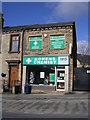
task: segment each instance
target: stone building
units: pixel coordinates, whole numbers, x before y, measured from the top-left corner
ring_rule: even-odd
[[[90,62],[89,58],[90,60],[90,55],[85,55],[77,54],[77,68],[82,68],[82,67],[86,68],[90,68]]]
[[[46,90],[50,90],[63,91],[67,92],[73,90],[73,85],[74,67],[78,66],[77,65],[77,60],[76,62],[77,54],[76,33],[75,26],[75,22],[67,22],[63,23],[59,23],[45,24],[26,26],[26,29],[24,30],[23,47],[23,70],[22,89],[23,91],[21,92],[24,92],[24,87],[25,83],[31,84],[33,90],[34,89],[40,89],[40,87],[43,91],[46,87]],[[47,81],[45,84],[45,80]]]
[[[2,60],[1,47],[1,34],[0,37],[0,94],[2,91],[2,79],[1,75],[2,71]]]
[[[66,22],[62,23],[42,24],[29,25],[23,26],[5,27],[3,28],[2,39],[2,72],[6,74],[5,83],[6,86],[10,88],[16,85],[17,79],[22,87],[22,93],[24,93],[25,84],[27,83],[31,85],[33,89],[40,89],[38,88],[49,90],[63,91],[67,92],[73,90],[73,85],[74,67],[76,67],[77,63],[77,50],[76,37],[75,22]]]
[[[22,49],[22,30],[17,28],[20,28],[18,27],[5,27],[3,28],[2,37],[2,71],[5,75],[6,73],[5,81],[2,81],[5,83],[3,83],[5,87],[5,89],[8,89],[8,87],[10,91],[10,87],[11,88],[17,84],[20,84],[21,86],[21,61],[22,51],[21,53]]]
[[[2,29],[4,21],[2,13],[0,11],[0,94],[2,91],[2,76],[1,78],[2,70],[2,54],[1,41],[1,37]]]

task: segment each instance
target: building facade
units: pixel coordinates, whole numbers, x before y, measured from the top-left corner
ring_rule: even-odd
[[[46,88],[48,90],[52,89],[57,91],[61,91],[68,92],[73,90],[73,85],[74,67],[76,67],[77,63],[76,56],[77,58],[77,50],[76,37],[75,22],[64,22],[66,23],[61,23],[43,24],[29,25],[25,26],[5,27],[3,28],[2,39],[2,72],[6,74],[5,81],[5,85],[9,88],[11,88],[17,84],[17,80],[22,87],[22,93],[24,93],[25,89],[25,84],[27,83],[34,88],[32,89],[37,88],[37,89],[41,87],[42,89]]]
[[[0,80],[2,80],[1,76],[2,70],[2,55],[0,51]],[[1,40],[1,35],[0,38]],[[1,84],[0,83],[0,85],[1,85]]]
[[[44,88],[48,89],[48,91],[51,86],[57,91],[61,91],[68,92],[73,90],[73,84],[74,68],[77,64],[76,60],[77,54],[76,34],[75,27],[75,22],[70,22],[66,23],[56,23],[50,24],[36,25],[28,26],[28,30],[27,28],[24,32],[23,45],[23,67],[22,88],[22,92],[24,92],[24,87],[25,83],[31,84],[32,88],[35,88],[37,85],[37,89],[41,87],[42,87],[43,90]]]
[[[22,31],[19,30],[18,32],[17,29],[14,27],[5,27],[3,28],[2,39],[2,73],[6,74],[5,79],[3,82],[4,86],[4,89],[9,89],[9,90],[16,85],[19,84],[21,85],[21,56],[22,52],[21,54],[22,44]]]
[[[77,68],[83,68],[81,67],[86,68],[90,68],[90,63],[89,58],[90,60],[90,55],[87,55],[77,54]]]
[[[1,41],[1,36],[3,24],[3,16],[0,11],[0,93],[2,93],[2,76],[1,78],[2,70],[2,54]]]

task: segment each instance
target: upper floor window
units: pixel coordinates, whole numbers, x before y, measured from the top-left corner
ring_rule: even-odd
[[[42,49],[42,36],[30,36],[29,39],[29,50],[38,50]]]
[[[64,35],[50,35],[50,49],[64,49],[65,45],[64,41],[65,39]]]
[[[11,36],[11,40],[10,44],[11,42],[10,47],[10,51],[14,52],[18,52],[19,50],[19,35],[13,35]]]

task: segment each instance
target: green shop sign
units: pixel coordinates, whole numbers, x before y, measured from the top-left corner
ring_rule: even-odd
[[[42,36],[37,36],[33,37],[35,36],[30,36],[29,39],[29,50],[40,49],[42,48]]]
[[[64,49],[64,38],[65,40],[64,35],[61,36],[59,35],[55,36],[50,36],[50,49],[61,49],[59,48]]]
[[[68,65],[69,63],[69,56],[67,55],[63,55],[61,56],[23,56],[23,65]]]

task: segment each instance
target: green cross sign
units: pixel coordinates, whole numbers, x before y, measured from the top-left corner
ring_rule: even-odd
[[[29,57],[26,61],[29,65],[31,61],[31,60]]]
[[[42,47],[42,36],[30,36],[29,41],[29,50],[34,50],[43,48]]]

